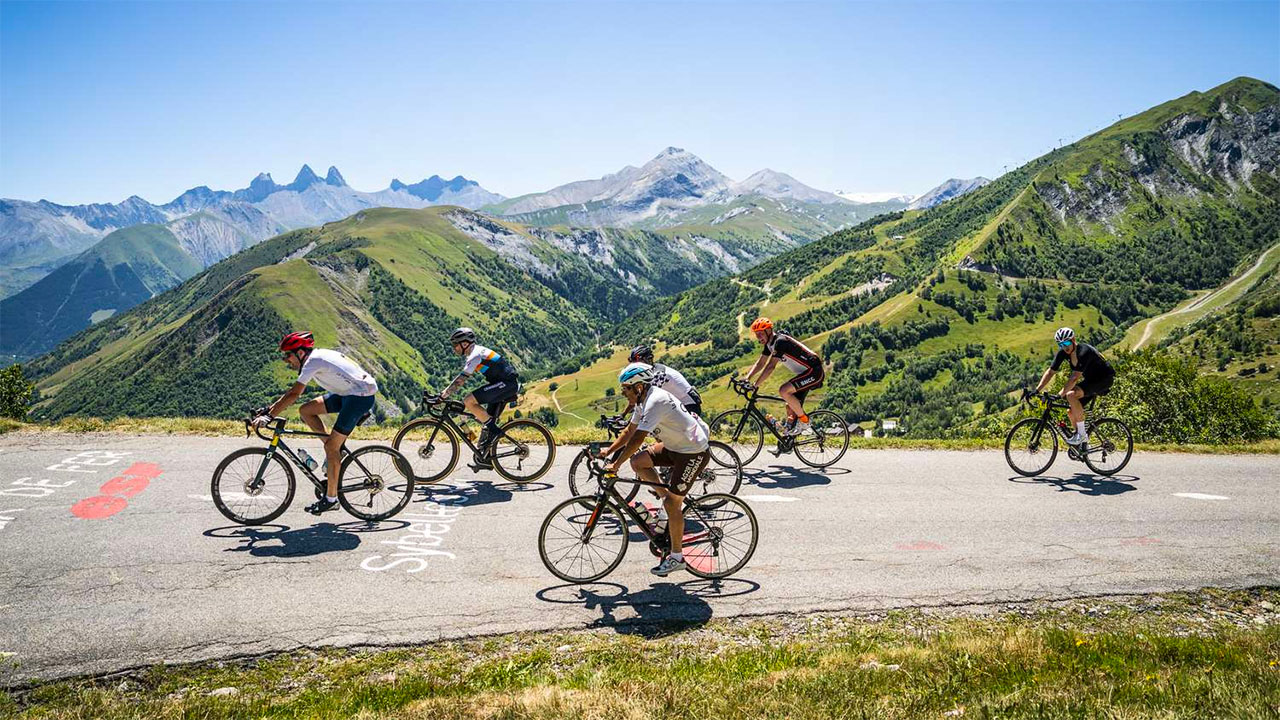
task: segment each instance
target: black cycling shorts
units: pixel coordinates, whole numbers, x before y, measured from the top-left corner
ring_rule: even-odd
[[[520,384],[514,379],[507,379],[488,384],[476,390],[473,394],[478,404],[485,407],[488,414],[496,418],[500,415],[504,405],[517,399]]]
[[[709,449],[699,453],[688,454],[671,451],[662,446],[661,450],[656,451],[652,449],[648,450],[652,463],[656,467],[667,466],[671,468],[667,478],[667,486],[675,495],[684,496],[690,491],[701,473],[706,467],[710,459],[710,453]]]
[[[808,368],[788,381],[796,391],[795,394],[798,400],[803,403],[809,391],[821,387],[825,379],[825,374],[822,364],[817,364]]]
[[[1097,378],[1091,378],[1085,377],[1079,382],[1077,386],[1083,393],[1082,399],[1109,394],[1108,393],[1114,382],[1114,374],[1104,376]]]
[[[694,403],[690,403],[683,406],[685,410],[691,414],[701,417],[702,413],[702,407],[700,402],[696,402]]]

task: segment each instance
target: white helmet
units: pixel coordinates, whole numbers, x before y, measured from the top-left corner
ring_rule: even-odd
[[[1055,341],[1059,343],[1069,341],[1074,341],[1075,337],[1074,331],[1068,327],[1062,327],[1057,330],[1055,334]]]
[[[652,381],[654,375],[652,366],[641,362],[632,362],[625,367],[620,373],[618,378],[621,385],[629,385],[637,383],[647,383]]]

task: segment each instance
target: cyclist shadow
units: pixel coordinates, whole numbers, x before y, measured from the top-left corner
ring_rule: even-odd
[[[225,548],[225,552],[245,552],[254,557],[274,557],[291,558],[315,556],[327,553],[348,551],[357,548],[361,542],[360,534],[366,532],[379,532],[401,529],[409,525],[403,521],[386,521],[379,523],[358,521],[340,524],[324,522],[295,529],[282,525],[272,525],[249,527],[240,525],[211,529],[202,534],[207,537],[235,539],[241,541],[238,546]]]
[[[467,506],[509,502],[517,495],[523,495],[543,491],[552,487],[549,483],[535,482],[522,485],[511,482],[497,482],[485,480],[471,480],[463,484],[453,485],[429,485],[421,486],[417,500],[430,500],[434,493],[440,493],[453,497],[464,497]]]
[[[815,472],[799,468],[777,465],[772,465],[769,469],[755,468],[744,468],[743,473],[744,482],[754,485],[761,489],[792,489],[812,486],[827,485],[831,483],[829,475],[844,469],[837,468],[821,472]]]
[[[1123,494],[1137,489],[1137,487],[1125,481],[1138,481],[1140,477],[1131,475],[1115,476],[1100,476],[1077,471],[1072,477],[1066,479],[1054,476],[1042,476],[1032,477],[1014,476],[1007,479],[1014,483],[1052,485],[1060,492],[1072,492],[1091,497],[1111,496]]]
[[[649,639],[658,638],[703,626],[713,617],[713,611],[706,598],[748,594],[759,589],[759,584],[748,580],[728,579],[715,580],[694,579],[678,583],[665,580],[639,591],[632,592],[625,586],[615,583],[595,583],[587,585],[560,585],[541,590],[536,595],[541,601],[563,604],[581,604],[586,610],[598,610],[601,616],[589,624],[593,628],[609,628],[620,634],[640,636]],[[636,616],[617,618],[617,610],[628,607]],[[556,597],[558,591],[574,591],[570,597],[561,600]]]

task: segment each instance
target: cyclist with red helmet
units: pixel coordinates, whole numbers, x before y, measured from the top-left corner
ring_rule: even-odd
[[[750,327],[756,338],[763,346],[762,354],[746,374],[746,382],[759,386],[769,377],[779,362],[796,375],[780,386],[779,393],[786,403],[788,418],[788,433],[796,437],[809,429],[809,416],[804,412],[803,403],[809,391],[822,386],[825,376],[822,360],[818,355],[798,340],[785,333],[776,332],[772,321],[764,317],[758,317]],[[759,371],[759,378],[753,384],[752,377]]]
[[[293,332],[283,337],[279,347],[284,361],[299,374],[296,382],[279,400],[259,413],[253,422],[259,426],[266,424],[270,418],[278,416],[294,404],[313,380],[327,392],[300,406],[300,416],[310,429],[319,433],[326,433],[325,425],[319,415],[337,413],[337,417],[324,443],[327,480],[326,496],[307,508],[308,512],[317,515],[335,508],[337,503],[341,448],[360,419],[373,408],[378,387],[375,379],[347,356],[335,350],[316,348],[312,332]]]

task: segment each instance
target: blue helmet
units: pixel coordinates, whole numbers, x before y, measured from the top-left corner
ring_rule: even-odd
[[[653,370],[652,366],[644,363],[636,362],[632,362],[625,367],[621,372],[618,379],[621,385],[628,385],[638,383],[649,383],[653,378]]]

